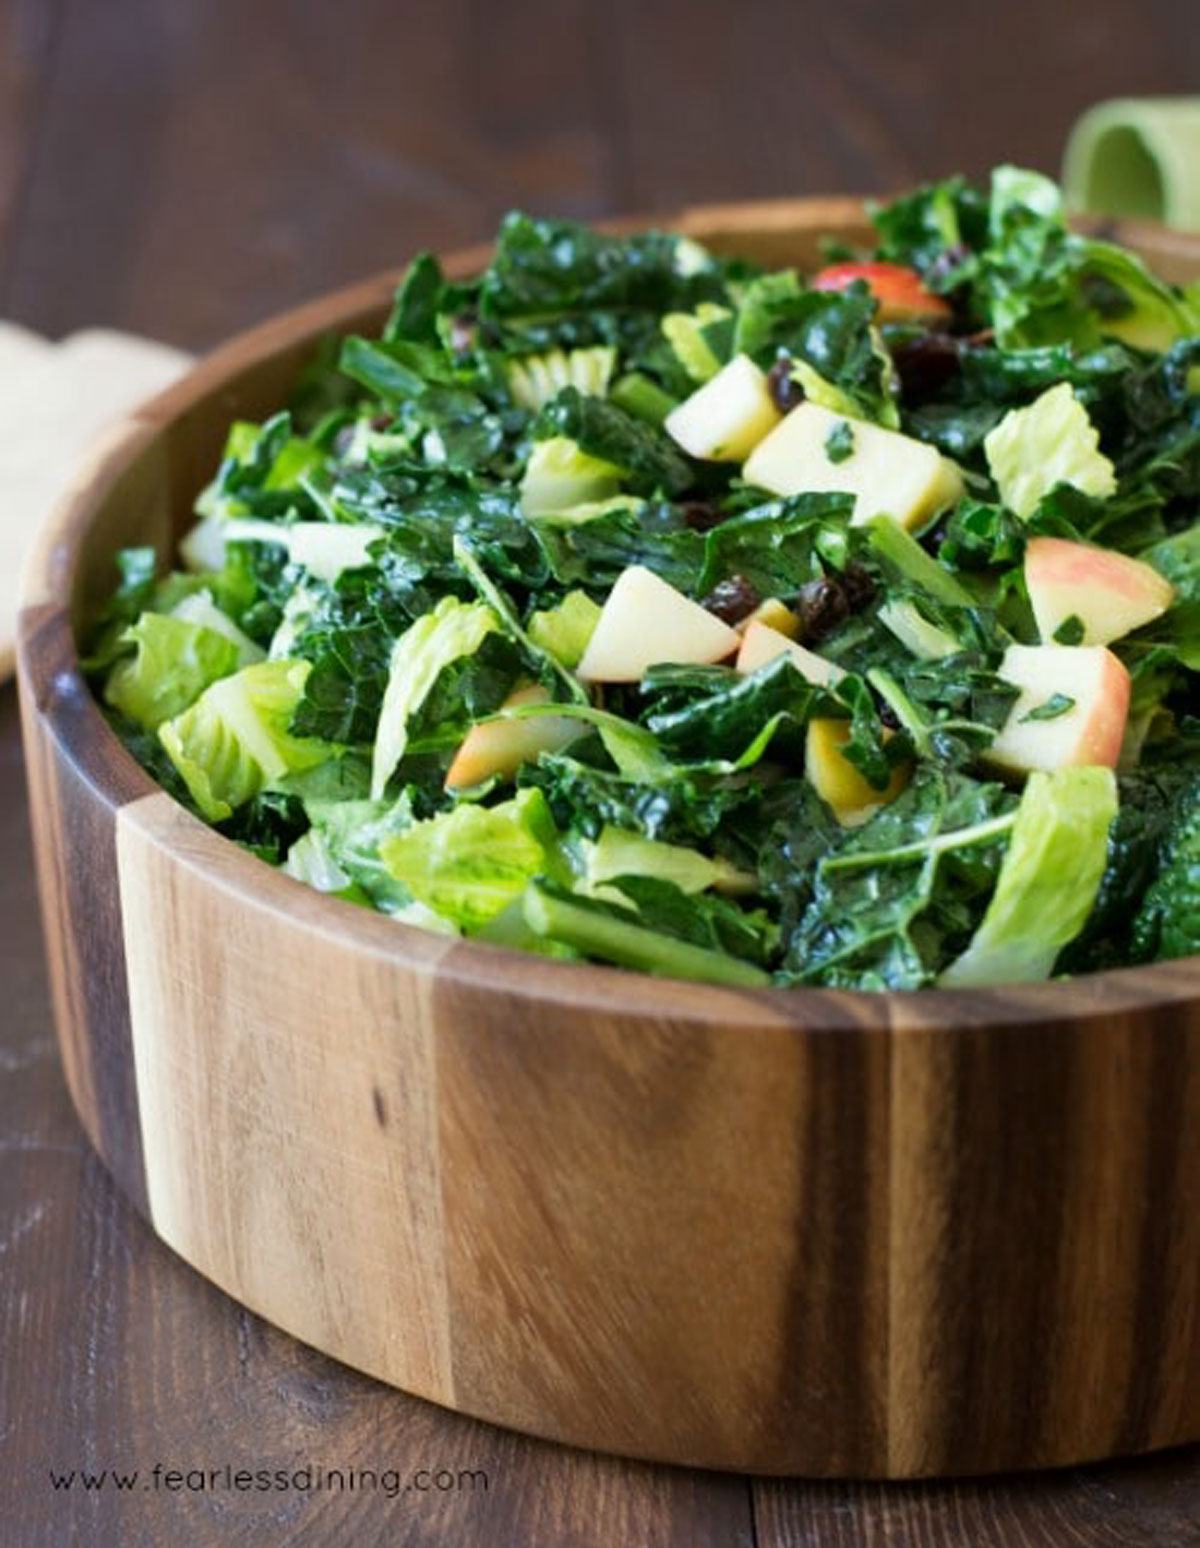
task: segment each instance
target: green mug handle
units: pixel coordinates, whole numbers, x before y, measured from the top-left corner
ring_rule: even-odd
[[[1073,211],[1153,220],[1184,230],[1200,230],[1200,97],[1116,99],[1098,104],[1084,113],[1070,132],[1065,151],[1062,180],[1067,207]]]

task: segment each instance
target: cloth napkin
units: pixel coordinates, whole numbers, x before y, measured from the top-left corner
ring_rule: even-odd
[[[1065,151],[1062,178],[1066,203],[1072,211],[1155,220],[1182,230],[1200,230],[1200,97],[1114,99],[1096,105],[1083,114],[1069,135]]]
[[[0,320],[0,682],[13,671],[20,575],[34,533],[62,495],[96,435],[123,412],[170,384],[191,365],[191,356],[159,343],[109,330],[87,329],[55,343],[12,323]]]

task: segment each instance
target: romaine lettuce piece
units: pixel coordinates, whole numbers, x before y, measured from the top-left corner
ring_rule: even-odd
[[[711,302],[701,302],[694,313],[669,312],[660,321],[661,330],[673,353],[689,377],[698,384],[703,384],[715,376],[730,357],[733,331],[732,314],[728,308]]]
[[[750,963],[723,952],[705,948],[641,925],[631,909],[625,918],[617,910],[587,899],[574,899],[555,890],[532,883],[524,893],[524,912],[527,923],[538,935],[570,947],[588,956],[657,975],[749,988],[769,985],[769,974]]]
[[[211,684],[237,671],[239,664],[239,647],[222,633],[201,623],[146,611],[134,625],[123,632],[121,641],[135,646],[135,653],[116,662],[103,689],[105,700],[133,722],[150,731],[188,709]]]
[[[369,897],[376,908],[391,915],[399,915],[414,902],[412,893],[389,872],[379,853],[383,840],[409,829],[415,821],[410,796],[405,792],[395,802],[364,799],[305,799],[305,809],[315,832],[319,834],[332,863]]]
[[[1103,499],[1116,493],[1115,466],[1099,449],[1099,434],[1071,385],[1064,382],[1048,389],[1027,407],[1010,410],[983,441],[987,462],[1004,504],[1023,520],[1031,516],[1044,496],[1060,483],[1066,483],[1088,495]]]
[[[353,885],[351,877],[340,867],[330,851],[327,841],[318,829],[312,828],[292,844],[282,867],[284,873],[321,892],[337,894],[347,891]]]
[[[384,694],[374,748],[371,791],[373,800],[382,797],[388,781],[403,756],[407,745],[409,722],[426,700],[443,668],[462,657],[474,654],[487,634],[498,629],[498,621],[491,608],[482,603],[467,604],[452,596],[443,598],[437,607],[417,620],[397,639],[391,654],[388,683]]]
[[[995,984],[1033,982],[1049,977],[1060,951],[1080,932],[1091,910],[1107,863],[1109,829],[1118,809],[1117,780],[1110,769],[1085,765],[1029,775],[991,902],[966,951],[941,974],[942,987],[972,988]]]
[[[583,842],[584,882],[588,892],[596,892],[619,878],[633,876],[651,877],[672,883],[687,895],[715,888],[733,891],[753,890],[755,879],[724,860],[708,857],[691,848],[649,839],[638,833],[606,825],[596,840]]]
[[[237,647],[237,668],[248,666],[264,659],[266,653],[226,613],[216,606],[211,593],[205,589],[188,594],[170,610],[170,616],[175,619],[204,626],[222,635]]]
[[[602,397],[606,395],[616,360],[616,350],[609,346],[592,346],[565,351],[557,349],[511,361],[507,365],[506,372],[509,388],[517,403],[533,412],[539,410],[566,386],[573,386],[580,391]]]
[[[388,871],[408,888],[416,899],[438,914],[468,929],[482,926],[497,916],[523,893],[530,880],[555,868],[558,836],[548,803],[540,789],[525,789],[511,800],[491,808],[466,803],[383,840],[379,852]]]
[[[537,516],[607,500],[618,492],[623,471],[612,462],[584,453],[573,439],[563,436],[554,436],[534,443],[520,485],[521,507],[527,516]]]
[[[285,774],[317,766],[335,751],[331,743],[291,735],[289,725],[311,667],[308,661],[282,660],[258,663],[211,684],[188,710],[158,726],[159,739],[202,814],[214,823],[229,817],[234,809]]]
[[[573,670],[581,659],[601,614],[601,608],[583,590],[571,590],[555,608],[535,612],[530,618],[527,628],[530,639],[541,649],[546,651],[565,667]]]
[[[301,521],[286,525],[256,520],[233,519],[224,523],[223,534],[226,542],[247,541],[279,544],[285,548],[291,561],[301,566],[315,578],[333,583],[346,571],[361,568],[371,563],[370,546],[384,536],[384,529],[372,523],[344,523],[313,521]]]

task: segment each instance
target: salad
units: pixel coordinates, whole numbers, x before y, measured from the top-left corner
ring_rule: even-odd
[[[829,248],[818,272],[768,271],[663,231],[619,239],[564,221],[508,215],[488,269],[469,283],[450,282],[429,253],[410,264],[380,337],[347,337],[308,372],[289,407],[261,424],[236,423],[177,562],[143,547],[119,555],[120,582],[90,638],[86,666],[113,725],[143,766],[203,820],[293,878],[406,923],[540,953],[725,984],[902,989],[1023,982],[1188,954],[1200,950],[1200,522],[1200,292],[1161,284],[1128,252],[1067,230],[1056,187],[1037,173],[1001,166],[985,190],[954,177],[873,209],[874,249]]]

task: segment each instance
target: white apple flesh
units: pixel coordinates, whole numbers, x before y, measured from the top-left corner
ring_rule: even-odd
[[[805,492],[842,492],[854,496],[852,523],[859,526],[878,514],[886,514],[907,528],[921,527],[936,511],[953,503],[964,492],[960,473],[935,448],[899,432],[863,421],[849,419],[813,402],[800,403],[755,448],[743,467],[744,480],[777,495],[788,496]],[[852,443],[850,453],[837,462],[829,456],[832,435],[849,425]]]
[[[714,664],[737,651],[742,640],[736,631],[645,567],[633,565],[620,573],[604,604],[576,673],[582,681],[638,682],[650,666],[661,663]]]
[[[772,401],[765,374],[748,356],[739,354],[667,415],[663,427],[686,452],[699,459],[742,461],[782,417]]]
[[[471,788],[494,776],[505,777],[513,773],[525,762],[534,760],[541,751],[557,751],[588,729],[579,720],[556,716],[539,716],[530,719],[490,720],[474,725],[461,743],[444,779],[444,788],[451,791]],[[505,700],[501,708],[549,702],[550,694],[539,684],[527,684],[515,689]]]
[[[985,755],[988,761],[999,768],[1020,773],[1082,765],[1116,766],[1126,727],[1131,688],[1130,677],[1122,662],[1104,646],[1014,645],[1008,646],[997,673],[1020,690],[1006,721]],[[1069,703],[1049,718],[1029,718],[1041,711],[1053,710],[1056,695]]]
[[[749,673],[785,654],[808,681],[819,687],[831,687],[844,675],[843,670],[834,663],[800,645],[778,630],[759,620],[752,620],[745,629],[735,665],[739,672]]]

